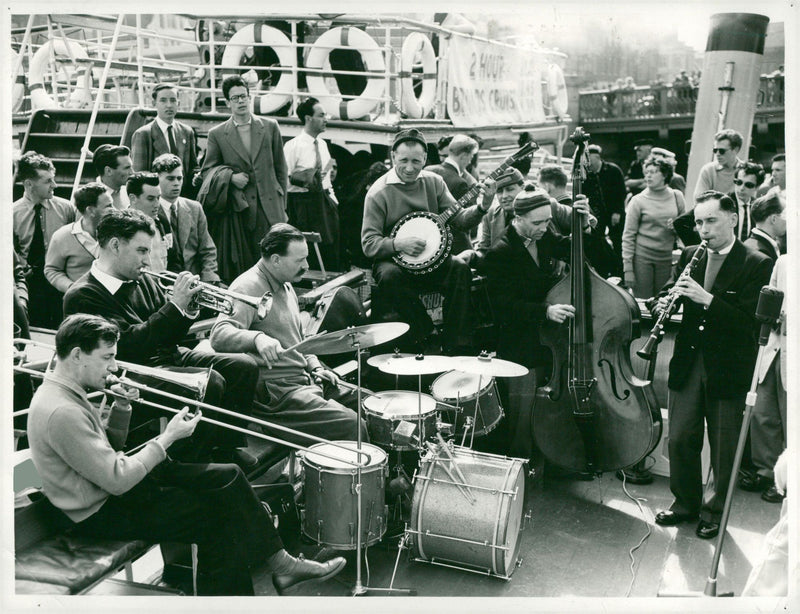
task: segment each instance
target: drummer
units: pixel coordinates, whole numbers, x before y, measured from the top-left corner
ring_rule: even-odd
[[[329,439],[356,440],[358,417],[354,411],[323,395],[323,386],[335,389],[339,384],[337,374],[323,366],[316,356],[304,354],[290,348],[303,340],[298,300],[291,283],[299,280],[308,269],[308,247],[302,233],[290,224],[278,223],[272,226],[260,243],[261,257],[257,263],[234,280],[230,287],[231,292],[252,296],[261,296],[266,292],[272,293],[272,302],[267,317],[258,319],[255,308],[234,300],[232,315],[220,314],[211,332],[210,341],[214,350],[221,352],[243,352],[254,356],[260,364],[260,373],[256,396],[257,401],[267,406],[267,420],[309,434]],[[275,431],[277,435],[301,445],[309,445],[308,439]],[[361,421],[362,440],[368,441],[366,425]]]

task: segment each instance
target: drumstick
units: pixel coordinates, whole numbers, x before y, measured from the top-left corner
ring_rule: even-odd
[[[323,335],[327,333],[327,331],[320,331],[322,332],[318,333],[312,337],[307,338],[300,341],[287,348],[279,350],[282,353],[288,352],[296,348],[309,339]]]
[[[442,437],[441,433],[437,432],[437,437],[440,443],[440,447],[442,447],[450,460],[453,464],[455,470],[463,482],[466,488],[471,491],[466,479],[463,473],[457,463],[455,459],[452,455],[447,444]]]
[[[469,491],[465,490],[465,487],[460,484],[450,469],[445,463],[441,463],[441,465],[452,481],[452,482],[459,490],[472,506],[474,505],[476,500]],[[434,464],[440,460],[437,452],[432,443],[426,441],[425,443],[428,449],[435,455]]]

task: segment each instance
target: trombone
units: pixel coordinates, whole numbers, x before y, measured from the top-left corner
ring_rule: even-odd
[[[212,310],[228,315],[233,315],[233,301],[238,301],[255,308],[259,319],[264,319],[271,309],[273,297],[271,292],[267,291],[260,297],[254,297],[234,292],[213,285],[206,282],[198,281],[195,287],[200,285],[201,289],[193,298],[192,305],[196,307],[206,307]],[[160,287],[169,294],[177,278],[178,274],[168,270],[158,273],[145,269],[144,273],[156,279]]]
[[[239,419],[321,443],[325,443],[362,457],[366,457],[366,461],[353,461],[336,456],[253,430],[233,425],[202,415],[199,420],[302,451],[308,452],[347,464],[354,467],[371,465],[371,457],[367,452],[343,445],[337,442],[306,433],[252,416],[236,412],[187,397],[141,384],[124,377],[109,375],[106,381],[107,387],[97,392],[115,395],[108,387],[117,383],[137,390],[177,401],[183,405],[194,406],[198,408],[207,409]],[[189,387],[183,373],[177,373],[164,369],[158,369],[121,361],[115,361],[124,371],[157,378],[166,382],[179,384],[184,387]],[[181,410],[141,398],[137,398],[132,401],[177,414]],[[40,378],[45,377],[45,372],[29,368],[24,364],[14,365],[14,371]],[[54,346],[36,340],[26,339],[14,339],[14,343],[33,345],[54,351]],[[205,377],[205,373],[189,374],[191,377],[201,376]],[[27,409],[14,414],[27,413]]]

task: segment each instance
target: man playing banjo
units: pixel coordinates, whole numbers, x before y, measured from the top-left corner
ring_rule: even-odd
[[[470,341],[471,326],[469,321],[471,272],[466,263],[450,255],[436,270],[415,276],[393,261],[394,256],[416,258],[433,247],[435,242],[446,240],[437,233],[432,236],[417,236],[412,232],[407,236],[392,238],[392,229],[399,220],[411,212],[443,213],[456,202],[440,176],[423,169],[427,156],[426,140],[417,129],[400,131],[393,140],[392,155],[393,168],[375,182],[366,195],[361,240],[364,255],[374,260],[373,273],[380,299],[372,304],[378,319],[389,310],[397,311],[400,319],[410,325],[409,336],[418,349],[424,349],[424,341],[434,326],[419,298],[419,293],[436,290],[443,294],[444,345],[450,350],[464,353]],[[467,229],[477,225],[491,203],[479,198],[477,204],[461,210],[453,216],[451,222],[456,229]]]

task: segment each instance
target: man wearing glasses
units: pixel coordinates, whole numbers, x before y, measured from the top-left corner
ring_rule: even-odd
[[[742,135],[737,131],[730,129],[725,129],[714,135],[714,160],[704,165],[701,169],[694,191],[694,197],[708,190],[713,190],[727,194],[733,191],[736,168],[744,162],[737,157],[744,141]]]
[[[288,184],[287,164],[284,156],[282,139],[277,122],[270,118],[254,116],[251,112],[251,102],[248,85],[239,75],[226,77],[222,84],[223,94],[231,109],[231,118],[222,124],[211,129],[208,134],[207,150],[202,169],[204,179],[215,167],[228,166],[234,170],[229,182],[237,189],[241,190],[248,206],[243,221],[253,242],[250,253],[258,254],[258,238],[263,237],[273,224],[287,221],[286,206],[286,191]],[[256,262],[242,263],[245,269]]]

